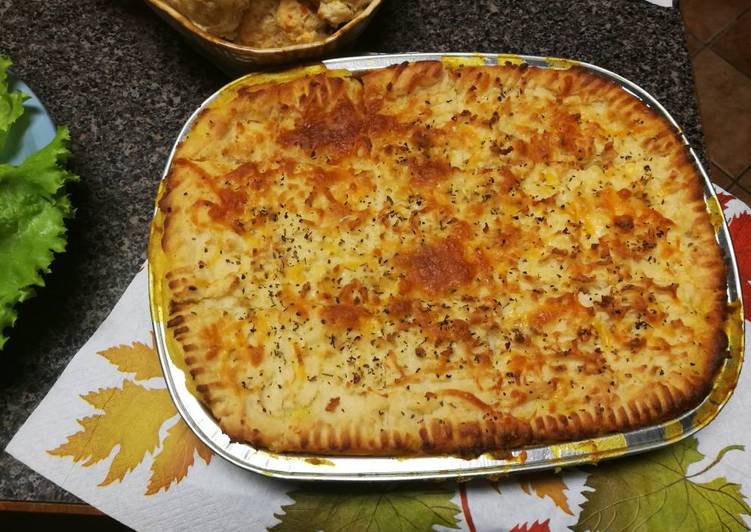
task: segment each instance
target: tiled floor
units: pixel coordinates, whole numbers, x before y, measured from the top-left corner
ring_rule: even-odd
[[[751,204],[751,0],[681,0],[680,5],[685,25],[687,45],[693,63],[696,87],[705,135],[705,141],[710,162],[710,172],[714,181],[747,202]]]

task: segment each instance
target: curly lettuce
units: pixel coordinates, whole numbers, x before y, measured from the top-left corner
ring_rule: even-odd
[[[0,164],[0,351],[8,339],[4,334],[14,323],[17,317],[16,306],[34,295],[34,287],[44,286],[43,274],[48,273],[55,253],[64,251],[66,244],[65,219],[73,215],[73,211],[69,197],[65,192],[65,184],[79,178],[63,167],[70,154],[68,147],[69,135],[67,128],[58,128],[54,139],[45,147],[30,155],[20,165]],[[8,128],[23,112],[22,104],[24,97],[18,93],[8,93],[6,78],[10,61],[0,56],[0,148]]]
[[[19,91],[9,92],[7,75],[7,71],[12,62],[6,57],[0,56],[0,148],[4,145],[5,140],[12,124],[22,115],[24,110],[23,103],[28,96]]]

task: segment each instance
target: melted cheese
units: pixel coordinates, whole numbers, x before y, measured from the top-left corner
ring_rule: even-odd
[[[549,70],[511,66],[489,67],[419,63],[370,72],[359,78],[315,73],[280,83],[233,84],[221,101],[204,112],[177,151],[160,204],[166,224],[158,246],[165,257],[171,330],[209,407],[230,435],[276,451],[344,452],[369,454],[450,452],[570,438],[646,424],[692,405],[710,383],[719,353],[718,335],[723,321],[722,262],[701,197],[698,179],[679,140],[665,122],[616,86],[579,69]]]

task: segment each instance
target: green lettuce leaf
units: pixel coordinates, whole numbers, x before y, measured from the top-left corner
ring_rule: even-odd
[[[23,103],[27,96],[19,91],[8,92],[7,71],[11,64],[11,60],[0,55],[0,149],[4,145],[5,139],[12,124],[22,115],[24,110]]]
[[[48,272],[55,253],[64,251],[66,243],[65,219],[74,213],[64,189],[66,182],[78,180],[77,176],[63,167],[69,156],[68,144],[69,134],[67,128],[58,128],[54,139],[45,147],[27,157],[20,165],[0,164],[0,351],[8,339],[3,332],[13,325],[17,317],[16,305],[33,296],[35,286],[44,286],[43,274]],[[23,102],[28,97],[20,92],[9,92],[7,71],[12,62],[7,58],[0,56],[0,149],[4,143],[11,126],[24,112]]]
[[[45,286],[42,274],[48,272],[55,252],[61,252],[65,249],[66,239],[65,219],[73,214],[70,201],[64,190],[64,184],[79,179],[76,175],[62,167],[70,154],[67,146],[69,135],[67,128],[58,128],[56,135],[50,144],[31,155],[19,166],[0,164],[0,350],[8,339],[3,334],[3,329],[12,326],[18,315],[14,307],[34,294],[34,286]]]

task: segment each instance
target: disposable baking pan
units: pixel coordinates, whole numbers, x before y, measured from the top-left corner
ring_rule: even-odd
[[[743,359],[744,325],[739,274],[728,229],[713,187],[697,155],[674,120],[655,98],[637,85],[618,75],[600,67],[576,61],[529,56],[486,54],[447,54],[411,53],[334,59],[322,63],[328,69],[346,69],[355,73],[408,61],[439,60],[452,64],[500,64],[509,62],[545,68],[564,69],[576,65],[610,79],[666,118],[680,135],[703,179],[704,199],[727,265],[726,291],[729,310],[726,330],[729,341],[726,356],[709,393],[699,405],[674,419],[635,430],[583,440],[506,450],[499,453],[486,453],[471,459],[454,456],[430,456],[406,458],[335,456],[272,453],[241,442],[234,442],[224,433],[211,415],[190,391],[190,377],[172,360],[166,340],[166,314],[153,270],[149,267],[149,285],[151,312],[158,353],[169,391],[181,416],[198,437],[219,456],[240,467],[271,477],[305,480],[370,481],[458,478],[499,475],[590,463],[661,448],[691,435],[712,421],[730,397],[737,383]],[[222,89],[207,99],[189,118],[179,135],[168,159],[163,178],[167,175],[177,146],[189,131],[200,112],[222,93]]]

